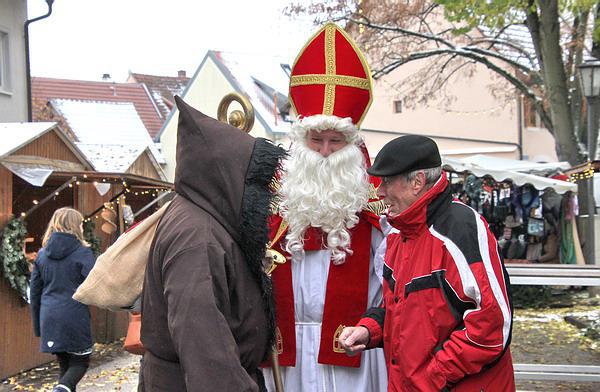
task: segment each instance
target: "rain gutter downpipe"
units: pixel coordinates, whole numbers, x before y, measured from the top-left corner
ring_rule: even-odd
[[[31,80],[30,60],[29,41],[29,25],[34,22],[44,19],[50,16],[52,12],[52,7],[54,0],[45,0],[48,6],[48,12],[44,15],[26,21],[24,25],[25,52],[26,58],[26,76],[27,96],[27,100],[28,122],[32,122],[32,103]]]

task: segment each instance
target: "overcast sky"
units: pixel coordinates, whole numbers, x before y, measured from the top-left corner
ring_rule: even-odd
[[[281,13],[290,0],[263,0],[257,1],[237,0],[55,0],[51,17],[30,24],[30,46],[32,75],[73,79],[100,80],[103,73],[109,73],[116,82],[125,81],[129,70],[133,72],[175,76],[180,68],[191,76],[209,49],[232,51],[236,52],[270,54],[289,57],[291,62],[298,51],[316,28],[308,16],[293,20]],[[45,0],[29,0],[29,19],[45,14],[47,9]]]

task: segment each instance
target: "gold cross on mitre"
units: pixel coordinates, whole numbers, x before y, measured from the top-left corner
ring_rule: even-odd
[[[307,96],[303,94],[300,103],[294,93],[294,87],[314,85],[324,85],[323,108],[320,114],[327,115],[335,115],[339,117],[348,117],[350,113],[359,113],[359,116],[353,115],[353,123],[358,126],[366,113],[372,99],[372,83],[371,74],[367,63],[362,53],[348,34],[343,30],[333,23],[328,23],[314,34],[300,52],[293,66],[290,82],[290,100],[297,114],[304,116],[316,114],[316,108],[312,107]],[[336,95],[336,89],[339,86],[349,87],[368,92],[368,99],[348,104],[341,108],[335,107]],[[325,73],[321,73],[317,68],[322,68],[321,52],[315,51],[324,46]],[[298,72],[296,66],[302,61],[302,72]],[[309,68],[313,68],[314,72],[305,72]],[[352,105],[360,105],[357,111]],[[324,33],[323,44],[320,38]]]

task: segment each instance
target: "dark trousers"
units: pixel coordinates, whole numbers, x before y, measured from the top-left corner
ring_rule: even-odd
[[[90,358],[90,354],[84,355],[77,355],[64,352],[55,354],[58,360],[60,368],[60,374],[59,383],[71,389],[72,392],[75,392],[77,383],[83,378],[89,366]]]

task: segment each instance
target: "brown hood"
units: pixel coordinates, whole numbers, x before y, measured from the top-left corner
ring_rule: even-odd
[[[236,128],[209,117],[191,107],[176,95],[175,99],[179,112],[176,159],[175,188],[178,193],[209,213],[233,236],[236,241],[240,240],[239,227],[246,173],[254,147],[255,138]]]

